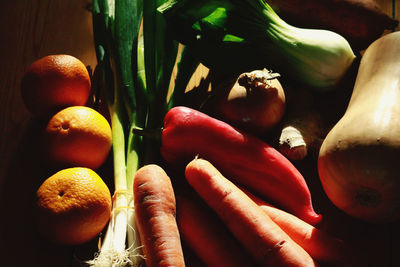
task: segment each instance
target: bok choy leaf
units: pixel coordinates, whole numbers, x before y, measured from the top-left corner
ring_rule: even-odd
[[[283,74],[287,74],[297,80],[315,88],[326,89],[336,85],[342,78],[355,59],[355,56],[348,42],[338,34],[327,30],[305,29],[292,26],[283,21],[264,0],[202,0],[198,1],[182,0],[170,0],[158,8],[159,12],[163,14],[170,28],[174,30],[176,40],[194,49],[203,64],[210,68],[228,72],[233,71],[247,71],[266,67]]]

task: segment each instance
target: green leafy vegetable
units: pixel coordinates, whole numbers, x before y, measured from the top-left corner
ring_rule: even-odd
[[[194,49],[198,55],[202,63],[211,68],[228,71],[245,71],[267,67],[272,68],[282,74],[287,73],[297,80],[317,88],[328,88],[337,84],[354,60],[355,56],[348,42],[340,35],[327,30],[305,29],[293,27],[282,20],[264,0],[223,0],[219,1],[211,0],[192,1],[186,0],[170,0],[157,9],[162,13],[179,41]]]

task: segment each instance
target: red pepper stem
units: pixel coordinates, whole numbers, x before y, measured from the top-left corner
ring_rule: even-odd
[[[143,128],[135,126],[135,127],[132,128],[132,132],[133,134],[159,141],[161,140],[162,132],[163,128],[154,128],[156,129]]]

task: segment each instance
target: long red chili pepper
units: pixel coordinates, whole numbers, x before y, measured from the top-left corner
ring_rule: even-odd
[[[184,166],[196,156],[207,159],[226,177],[237,183],[247,187],[266,199],[287,210],[307,222],[314,225],[321,221],[322,216],[317,214],[313,209],[310,192],[304,178],[294,165],[274,148],[261,140],[238,130],[226,123],[211,117],[199,111],[185,107],[173,107],[166,115],[164,119],[164,128],[162,134],[161,154],[166,162],[174,166]]]

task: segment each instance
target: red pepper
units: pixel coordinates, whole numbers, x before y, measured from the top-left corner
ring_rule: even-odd
[[[258,138],[240,131],[224,122],[213,118],[199,111],[185,107],[173,107],[166,115],[164,119],[164,128],[162,134],[162,140],[161,153],[165,161],[172,166],[183,167],[196,156],[203,158],[209,161],[227,178],[252,190],[256,193],[314,226],[321,221],[322,216],[317,214],[313,208],[309,189],[304,178],[291,162],[275,149]]]

